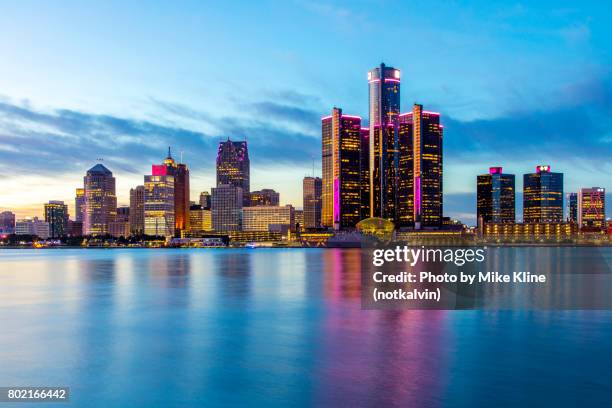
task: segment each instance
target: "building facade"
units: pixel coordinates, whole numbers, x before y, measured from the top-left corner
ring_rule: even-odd
[[[48,239],[50,236],[50,232],[49,223],[38,219],[38,216],[33,218],[27,218],[16,221],[15,228],[15,235],[33,235],[37,236],[42,239]]]
[[[145,189],[144,185],[139,185],[134,188],[130,189],[130,209],[129,213],[130,235],[144,235],[144,209],[145,193]]]
[[[295,231],[295,209],[290,205],[284,206],[265,206],[247,207],[243,208],[242,223],[242,231],[270,231],[271,226],[286,226],[288,230]]]
[[[15,214],[9,211],[0,212],[0,234],[15,234],[15,220],[16,222]]]
[[[582,228],[606,229],[605,209],[605,189],[600,187],[592,187],[590,188],[581,188],[578,194],[578,225]]]
[[[504,174],[501,167],[491,167],[488,174],[477,175],[477,218],[479,225],[482,223],[515,223],[515,175],[511,174]]]
[[[212,212],[210,208],[206,208],[203,206],[198,204],[190,206],[190,227],[191,233],[199,233],[211,231],[213,230],[212,219]]]
[[[322,209],[321,222],[323,227],[328,227],[337,230],[352,228],[361,220],[361,175],[360,158],[361,136],[361,117],[343,114],[341,108],[333,108],[331,116],[322,117]]]
[[[303,180],[303,200],[304,222],[304,228],[321,228],[322,195],[322,179],[318,177],[305,177]]]
[[[561,223],[563,220],[563,174],[551,172],[549,165],[541,165],[536,167],[536,173],[531,173],[523,175],[523,223]]]
[[[272,189],[262,189],[262,190],[250,192],[249,196],[250,200],[250,206],[278,206],[280,201],[280,194]]]
[[[69,221],[68,206],[62,201],[50,201],[44,205],[44,216],[45,220],[49,225],[49,233],[51,238],[59,238],[68,235],[68,219]]]
[[[144,176],[144,235],[171,237],[175,235],[175,215],[174,210],[175,206],[174,189],[174,176],[164,171],[164,167],[156,167],[154,164],[153,174]]]
[[[199,205],[205,208],[206,209],[210,209],[211,207],[211,196],[209,192],[205,191],[200,193],[199,200]]]
[[[84,179],[85,201],[84,224],[84,231],[85,235],[105,235],[109,233],[109,224],[115,219],[117,203],[115,188],[115,179],[110,171],[103,164],[98,164],[88,170]]]
[[[382,64],[368,72],[369,94],[369,152],[370,158],[369,162],[370,190],[370,216],[383,218],[395,221],[396,213],[396,191],[397,161],[398,119],[400,111],[400,70]]]
[[[219,184],[216,188],[212,188],[212,221],[214,231],[224,232],[227,231],[238,231],[242,230],[242,211],[243,197],[242,188],[228,184]]]
[[[250,191],[250,163],[247,144],[247,141],[233,141],[229,140],[219,143],[218,152],[216,162],[216,173],[217,188],[221,185],[230,185],[241,188],[243,199],[243,206],[248,206],[250,203],[249,195]]]
[[[75,221],[82,223],[84,221],[85,205],[85,188],[77,188],[75,198]]]
[[[117,214],[114,221],[110,225],[110,234],[114,237],[130,237],[130,206],[121,206],[117,208]]]
[[[567,219],[569,222],[578,223],[578,193],[569,193],[567,194],[567,198],[568,214]]]

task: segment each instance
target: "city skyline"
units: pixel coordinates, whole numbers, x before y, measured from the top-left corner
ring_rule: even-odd
[[[140,185],[150,163],[157,162],[169,144],[191,169],[191,200],[198,201],[196,194],[215,185],[214,154],[219,140],[248,140],[252,164],[251,191],[272,188],[281,194],[281,204],[300,205],[302,176],[311,175],[313,156],[319,169],[320,119],[335,105],[347,112],[368,118],[366,72],[382,61],[402,70],[402,105],[411,106],[416,100],[445,115],[444,214],[475,224],[475,175],[494,165],[516,175],[529,173],[535,164],[549,164],[565,175],[564,192],[577,192],[581,187],[606,186],[612,172],[609,110],[611,103],[607,20],[611,11],[594,4],[579,11],[558,3],[552,9],[545,1],[510,7],[475,3],[470,6],[447,5],[437,8],[435,21],[419,7],[396,7],[393,19],[382,21],[367,2],[328,7],[317,3],[295,3],[273,7],[278,26],[259,24],[251,36],[237,36],[235,26],[220,27],[213,17],[230,13],[224,5],[188,6],[169,15],[162,4],[145,11],[136,5],[76,5],[59,10],[21,2],[7,7],[0,21],[2,38],[11,38],[27,24],[17,48],[0,42],[0,55],[12,63],[0,67],[0,207],[24,216],[41,216],[43,202],[64,200],[74,215],[74,190],[81,176],[100,156],[115,176],[118,204],[128,204],[130,188]],[[399,38],[411,38],[411,52],[397,52],[392,46],[367,38],[384,24]],[[261,8],[242,3],[235,21],[248,31],[247,19],[267,20]],[[319,28],[305,39],[287,23],[299,19],[301,25]],[[328,38],[336,38],[345,45],[341,50],[328,45]],[[111,19],[115,22],[113,34],[100,23]],[[521,214],[522,197],[517,193],[517,214]],[[527,40],[519,32],[528,28],[531,34]],[[172,35],[156,27],[174,27]],[[520,176],[515,189],[522,191]]]

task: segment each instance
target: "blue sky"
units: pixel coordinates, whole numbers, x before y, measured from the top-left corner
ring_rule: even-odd
[[[600,1],[537,1],[521,2],[463,1],[353,1],[328,3],[315,1],[241,2],[34,2],[3,2],[0,22],[0,208],[14,210],[20,215],[41,215],[43,202],[58,198],[73,203],[74,189],[82,184],[83,173],[99,158],[116,174],[119,202],[127,204],[129,188],[141,183],[151,164],[161,161],[169,144],[189,164],[192,174],[192,197],[214,185],[215,148],[221,138],[247,139],[250,145],[252,189],[273,188],[281,192],[281,201],[301,206],[301,178],[312,171],[312,159],[320,173],[320,118],[335,105],[367,119],[367,71],[382,61],[402,70],[402,108],[407,111],[414,101],[441,112],[445,129],[444,168],[445,214],[473,223],[475,176],[496,164],[517,175],[519,192],[522,188],[521,175],[544,163],[565,174],[565,192],[596,185],[612,189],[612,138],[611,7]]]

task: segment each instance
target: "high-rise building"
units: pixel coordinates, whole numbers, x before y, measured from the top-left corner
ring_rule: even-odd
[[[68,219],[69,221],[68,206],[62,201],[50,201],[44,205],[44,214],[45,220],[49,225],[49,233],[52,238],[59,238],[68,235]]]
[[[193,233],[200,233],[214,230],[213,229],[212,224],[212,212],[210,208],[206,208],[201,205],[196,204],[190,206],[190,231]]]
[[[269,231],[271,225],[281,225],[285,226],[292,231],[295,229],[295,215],[294,208],[290,205],[284,206],[265,206],[247,207],[243,208],[242,223],[243,231]]]
[[[279,198],[280,197],[279,193],[272,189],[263,189],[259,191],[254,191],[250,192],[250,206],[278,206],[280,201]]]
[[[144,235],[144,211],[145,189],[144,185],[139,185],[134,188],[130,189],[130,207],[129,214],[130,234],[135,235]]]
[[[569,193],[567,194],[567,198],[568,214],[567,219],[569,222],[578,223],[578,193]]]
[[[523,223],[555,223],[562,222],[563,218],[563,174],[551,172],[549,165],[541,165],[536,167],[536,173],[523,174]]]
[[[369,128],[363,126],[360,130],[360,205],[361,206],[360,213],[360,219],[365,219],[370,217],[370,154],[369,150],[370,144],[369,138],[370,134]]]
[[[181,231],[188,231],[190,220],[189,216],[190,200],[190,177],[189,170],[186,164],[182,163],[178,163],[176,166],[175,175],[175,190],[174,194],[175,200],[175,234],[179,235]]]
[[[109,233],[114,237],[126,237],[130,236],[130,206],[121,206],[117,208],[117,214],[114,221],[110,223]]]
[[[211,196],[209,192],[205,191],[200,193],[199,200],[199,205],[203,207],[205,209],[211,209]]]
[[[369,162],[370,172],[370,216],[383,218],[396,221],[396,186],[398,153],[397,149],[398,135],[398,118],[400,111],[400,71],[382,64],[368,72],[369,92],[369,152],[370,158]]]
[[[247,145],[247,141],[240,141],[236,142],[232,141],[228,138],[228,140],[219,143],[218,152],[216,161],[217,183],[217,188],[221,185],[230,185],[241,188],[242,192],[244,206],[248,206],[250,203],[249,195],[250,191],[250,164]]]
[[[304,210],[297,210],[297,208],[294,212],[295,216],[295,221],[294,219],[295,225],[295,230],[298,231],[303,231],[304,229]]]
[[[242,228],[242,211],[243,197],[242,188],[228,184],[219,184],[216,188],[212,188],[212,217],[213,229],[220,232],[227,231],[240,231]]]
[[[144,232],[146,235],[170,237],[175,235],[175,200],[174,175],[169,173],[167,165],[153,165],[152,170],[152,175],[148,175],[144,176]]]
[[[111,171],[101,164],[97,164],[88,170],[84,179],[85,201],[84,226],[84,233],[87,235],[105,235],[109,233],[109,224],[113,221],[116,214],[116,207],[115,180]]]
[[[0,234],[15,234],[15,214],[9,211],[4,211],[0,213]]]
[[[504,174],[501,167],[491,167],[488,174],[477,175],[477,219],[479,223],[515,223],[515,174]]]
[[[303,180],[303,200],[304,222],[304,228],[317,228],[321,227],[322,194],[322,179],[318,177],[305,177]]]
[[[84,222],[85,204],[85,188],[77,188],[75,198],[75,221],[83,223]]]
[[[323,227],[331,227],[337,230],[355,227],[361,218],[361,179],[360,158],[361,136],[361,117],[343,114],[341,108],[333,108],[331,116],[322,117],[322,213],[321,221]]]
[[[603,229],[606,227],[605,212],[605,189],[598,187],[592,187],[590,188],[580,188],[578,195],[578,224],[581,228],[586,227],[590,227],[599,229]]]

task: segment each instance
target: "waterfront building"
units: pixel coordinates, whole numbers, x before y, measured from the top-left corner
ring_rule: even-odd
[[[297,208],[294,212],[295,218],[295,230],[298,231],[303,231],[304,229],[304,210],[297,210]]]
[[[242,213],[243,195],[242,188],[229,184],[219,184],[216,188],[212,188],[212,197],[211,201],[212,207],[212,217],[213,229],[216,231],[240,231],[242,228]]]
[[[109,233],[109,224],[113,221],[116,214],[116,206],[115,179],[110,171],[103,165],[99,163],[88,170],[84,178],[85,201],[84,224],[84,233],[87,235],[105,235]]]
[[[205,191],[200,193],[199,200],[199,205],[205,208],[206,209],[210,209],[211,207],[211,196],[209,192]]]
[[[186,164],[182,163],[176,164],[175,177],[175,189],[174,193],[175,203],[175,234],[179,236],[181,231],[188,231],[190,219],[189,215],[190,203],[190,173]]]
[[[164,165],[152,165],[152,174],[144,176],[144,231],[145,235],[171,237],[175,235],[175,183],[173,161],[170,156],[164,161]]]
[[[15,233],[15,214],[10,211],[4,211],[0,213],[0,234],[11,234]]]
[[[49,233],[51,238],[59,238],[68,234],[68,219],[69,221],[68,206],[62,201],[50,201],[46,204],[44,204],[44,216],[45,220],[49,225]]]
[[[546,165],[541,165],[536,167],[536,173],[524,174],[523,181],[523,223],[559,223],[563,221],[563,174],[551,172],[550,166]]]
[[[370,170],[369,174],[370,180],[370,216],[383,218],[395,221],[396,213],[396,196],[398,121],[400,110],[400,70],[387,66],[383,63],[368,72],[369,94],[369,153],[370,157],[369,164]]]
[[[482,223],[515,223],[515,174],[504,174],[501,167],[491,167],[488,174],[477,175],[477,218],[479,225]]]
[[[241,192],[243,199],[243,206],[248,206],[250,203],[249,195],[250,191],[250,163],[247,144],[247,141],[231,141],[228,137],[227,141],[221,142],[219,144],[216,162],[216,173],[217,188],[221,185],[229,185],[241,188]]]
[[[114,221],[110,225],[109,232],[111,236],[116,237],[130,237],[130,206],[121,206],[117,208],[117,214]]]
[[[483,229],[483,237],[488,238],[507,240],[518,242],[532,242],[542,240],[551,240],[556,241],[572,239],[578,232],[576,223],[556,222],[554,223],[485,223]]]
[[[85,204],[85,188],[77,188],[75,196],[75,220],[78,222],[84,222]]]
[[[243,231],[270,231],[271,225],[284,225],[291,231],[295,231],[295,209],[290,205],[286,205],[284,206],[265,206],[247,207],[243,208],[242,221]]]
[[[191,233],[199,233],[211,231],[213,230],[212,219],[212,212],[209,207],[207,208],[201,205],[198,204],[190,206],[190,229]]]
[[[263,189],[259,191],[254,191],[250,192],[250,206],[278,206],[280,201],[280,197],[279,193],[272,189]]]
[[[578,195],[578,207],[577,211],[578,215],[578,225],[582,228],[606,229],[605,210],[605,189],[600,187],[592,187],[590,188],[580,188]]]
[[[304,228],[317,228],[321,227],[322,192],[322,179],[318,177],[304,177],[303,182],[303,199],[304,221]]]
[[[370,154],[369,150],[370,144],[369,138],[370,132],[368,127],[362,127],[360,130],[360,208],[360,220],[362,220],[370,217]]]
[[[322,117],[322,214],[321,218],[322,226],[337,230],[349,228],[354,228],[361,218],[361,179],[360,158],[361,136],[361,117],[343,114],[341,108],[333,108],[331,116]]]
[[[38,219],[38,217],[31,218],[27,217],[25,219],[21,219],[16,221],[15,228],[15,235],[33,235],[37,236],[42,239],[48,239],[50,236],[50,232],[49,223]]]
[[[79,237],[83,235],[83,223],[80,221],[75,221],[69,220],[68,223],[68,235],[72,237]]]
[[[578,193],[568,193],[567,196],[568,214],[567,219],[571,222],[578,223]]]
[[[144,211],[145,193],[145,189],[144,185],[139,185],[134,188],[130,189],[130,199],[129,214],[130,234],[132,235],[144,235]]]

